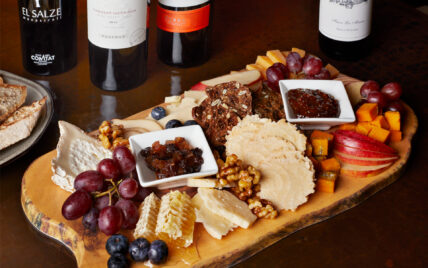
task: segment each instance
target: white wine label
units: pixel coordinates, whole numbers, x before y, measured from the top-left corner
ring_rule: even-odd
[[[209,0],[159,0],[158,2],[163,5],[171,7],[190,7],[200,5],[209,2]]]
[[[322,34],[332,39],[340,41],[357,41],[365,38],[370,34],[371,26],[372,0],[320,0],[319,25],[319,29]]]
[[[88,26],[88,38],[91,43],[99,47],[110,49],[121,49],[135,46],[145,41],[146,37],[146,27],[147,5],[147,1],[135,0],[87,0]]]

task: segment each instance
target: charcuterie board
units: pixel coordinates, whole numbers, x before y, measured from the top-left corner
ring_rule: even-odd
[[[411,150],[411,141],[417,129],[418,123],[415,113],[409,106],[405,105],[406,115],[403,125],[403,139],[391,145],[398,151],[400,158],[391,166],[387,170],[376,176],[365,178],[354,178],[343,176],[339,178],[337,189],[334,193],[324,193],[318,191],[310,196],[308,202],[302,205],[295,211],[281,211],[280,216],[274,220],[260,219],[248,230],[238,228],[220,240],[214,239],[206,232],[201,224],[197,223],[195,229],[193,245],[186,249],[172,249],[168,261],[164,266],[205,266],[222,267],[240,262],[287,236],[303,228],[330,218],[357,205],[399,178],[403,171]],[[65,220],[61,214],[61,206],[70,193],[61,189],[51,181],[51,160],[56,156],[56,151],[51,151],[34,161],[25,173],[22,182],[21,202],[25,214],[33,226],[43,233],[67,246],[74,253],[79,267],[105,267],[108,259],[108,254],[105,249],[105,244],[108,237],[100,232],[94,235],[87,233],[82,226],[81,219],[70,221]],[[362,83],[357,80],[340,74],[338,79],[344,82],[351,101],[355,101],[359,96],[359,87]],[[145,110],[130,117],[130,119],[145,118],[151,110]],[[130,236],[132,232],[124,232],[124,234]],[[144,264],[133,263],[133,267]]]

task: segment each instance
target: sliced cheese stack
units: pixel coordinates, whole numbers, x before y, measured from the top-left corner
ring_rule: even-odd
[[[196,221],[201,222],[208,233],[213,237],[217,239],[220,239],[237,226],[244,228],[248,228],[257,218],[251,211],[246,203],[240,200],[231,193],[227,191],[207,188],[199,188],[198,193],[192,198],[192,203],[196,209]]]
[[[189,247],[193,242],[193,237],[194,225],[196,217],[190,198],[186,193],[182,193],[178,191],[173,191],[163,196],[161,200],[153,193],[147,197],[144,201],[140,211],[140,217],[134,232],[134,237],[137,238],[143,237],[151,241],[157,239],[161,239],[165,241],[170,245],[182,247]]]

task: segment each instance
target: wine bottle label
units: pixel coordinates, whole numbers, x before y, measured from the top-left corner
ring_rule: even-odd
[[[320,0],[319,25],[319,29],[322,34],[334,40],[351,42],[352,41],[357,41],[365,38],[370,34],[371,26],[371,22],[372,0]]]
[[[45,2],[41,2],[41,0],[27,0],[25,1],[19,1],[20,5],[20,16],[22,20],[27,22],[34,23],[48,23],[61,20],[62,18],[62,12],[61,5],[55,6],[55,4],[50,5],[46,5]]]
[[[91,43],[99,47],[110,49],[121,49],[135,46],[145,41],[146,37],[146,27],[147,5],[147,1],[135,0],[87,0],[88,26],[88,38]]]
[[[195,9],[183,11],[174,11],[162,8],[159,4],[157,10],[157,25],[159,29],[169,32],[182,33],[197,31],[207,27],[209,25],[210,9],[209,3],[208,5]],[[190,2],[201,2],[199,1],[187,1]],[[160,0],[159,3],[163,3]]]

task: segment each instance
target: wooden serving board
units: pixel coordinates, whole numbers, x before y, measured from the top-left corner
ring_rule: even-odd
[[[259,220],[248,230],[237,228],[221,240],[214,239],[206,232],[201,224],[196,224],[194,236],[194,245],[187,249],[170,249],[169,259],[165,266],[192,266],[199,267],[203,266],[222,267],[242,261],[287,236],[303,228],[330,218],[359,204],[378,191],[395,181],[401,174],[410,154],[411,148],[411,140],[416,131],[418,124],[415,112],[406,104],[406,113],[403,125],[403,140],[392,145],[399,153],[400,159],[385,171],[377,176],[366,178],[358,178],[340,177],[335,194],[318,192],[311,195],[308,202],[301,206],[294,212],[281,212],[279,218],[272,220]],[[41,232],[64,244],[74,253],[79,267],[105,267],[109,256],[104,248],[107,236],[100,232],[94,235],[86,232],[83,227],[80,219],[73,221],[66,221],[61,214],[61,206],[70,193],[61,189],[51,181],[52,174],[50,161],[56,155],[56,151],[51,151],[34,161],[26,171],[22,180],[22,186],[21,201],[24,212],[31,224]],[[341,75],[339,79],[343,81],[347,88],[351,101],[355,102],[358,98],[361,81]],[[132,119],[145,118],[151,110],[146,110],[130,117]],[[132,231],[125,231],[125,235],[132,237]],[[133,266],[142,267],[145,265],[133,263]]]

